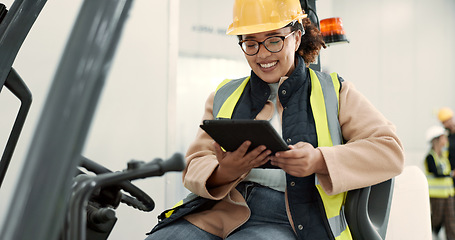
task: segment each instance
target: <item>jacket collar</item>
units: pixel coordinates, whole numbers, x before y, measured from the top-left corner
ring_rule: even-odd
[[[300,55],[296,54],[296,58],[297,62],[296,66],[294,70],[289,77],[281,84],[279,89],[280,101],[283,103],[287,102],[289,98],[294,92],[299,90],[299,89],[308,78],[308,70],[306,67],[303,59]],[[255,102],[265,103],[270,95],[270,89],[267,83],[261,79],[251,70],[251,77],[250,81],[251,87],[251,93],[252,101]],[[285,95],[281,94],[283,90],[287,90]]]

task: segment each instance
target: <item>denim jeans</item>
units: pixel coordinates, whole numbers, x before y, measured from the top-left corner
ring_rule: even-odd
[[[246,200],[251,212],[249,220],[229,235],[226,239],[229,240],[274,240],[278,239],[283,240],[295,240],[296,237],[290,224],[287,217],[285,205],[285,198],[284,193],[250,182],[242,182],[236,187],[242,194]],[[183,239],[206,240],[221,240],[222,238],[209,233],[193,225],[184,219],[181,219],[168,226],[155,232],[147,237],[146,240],[176,240]]]

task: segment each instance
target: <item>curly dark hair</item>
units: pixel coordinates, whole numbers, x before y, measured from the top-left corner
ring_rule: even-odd
[[[299,22],[290,24],[292,31],[302,29],[302,25],[304,30],[305,30],[305,34],[302,36],[300,45],[296,53],[302,56],[304,60],[307,65],[316,61],[317,56],[318,56],[321,49],[327,47],[319,30],[317,26],[310,21],[309,18],[304,18],[301,25]]]

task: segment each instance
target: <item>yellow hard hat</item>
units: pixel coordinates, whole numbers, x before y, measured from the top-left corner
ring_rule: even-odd
[[[293,21],[299,21],[307,16],[307,15],[303,13],[299,0],[235,0],[233,11],[233,21],[230,25],[226,33],[229,35],[238,35],[249,34],[268,31],[282,28]]]
[[[438,119],[442,122],[444,122],[448,120],[453,117],[453,112],[450,108],[446,107],[442,108],[441,108],[438,113]]]

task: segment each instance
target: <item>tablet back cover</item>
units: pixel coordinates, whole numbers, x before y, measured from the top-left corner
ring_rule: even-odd
[[[288,146],[271,125],[268,121],[262,120],[239,120],[223,119],[221,120],[204,120],[203,125],[199,126],[204,130],[219,144],[227,151],[235,151],[244,141],[249,140],[252,142],[249,151],[261,145],[264,145],[274,153],[280,151],[288,150]]]

